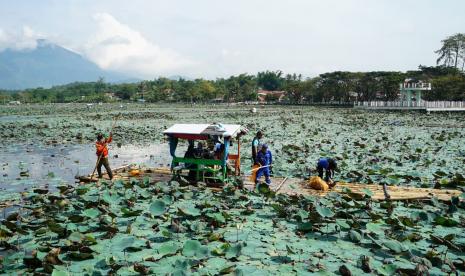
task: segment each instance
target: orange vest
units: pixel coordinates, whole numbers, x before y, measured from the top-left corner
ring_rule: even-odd
[[[108,149],[106,145],[112,141],[112,136],[108,137],[110,138],[104,140],[103,142],[98,141],[97,140],[95,145],[96,147],[96,154],[97,156],[101,156],[102,154],[102,158],[104,158],[108,156]]]

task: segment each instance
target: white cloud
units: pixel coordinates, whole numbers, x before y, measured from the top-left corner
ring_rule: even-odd
[[[20,50],[29,50],[37,48],[37,39],[43,38],[42,34],[38,33],[31,28],[27,26],[23,26],[22,30],[19,32],[7,32],[1,29],[0,30],[0,51],[7,49]]]
[[[126,25],[121,23],[108,13],[99,13],[94,15],[94,19],[97,23],[96,30],[84,47],[83,52],[89,59],[98,64],[101,68],[123,72],[132,73],[139,76],[150,77],[154,77],[159,75],[177,74],[194,64],[192,61],[182,56],[173,50],[166,48],[162,48],[146,39],[142,34]]]

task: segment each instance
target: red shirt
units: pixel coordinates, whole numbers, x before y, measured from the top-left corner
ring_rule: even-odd
[[[96,155],[99,156],[103,155],[101,156],[104,158],[108,156],[108,149],[106,145],[112,141],[112,136],[110,136],[110,137],[101,142],[102,141],[96,141],[96,145],[95,143],[96,149]]]

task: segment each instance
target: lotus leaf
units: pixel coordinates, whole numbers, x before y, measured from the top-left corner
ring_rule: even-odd
[[[356,243],[360,243],[362,240],[362,236],[358,231],[354,230],[350,230],[349,232],[349,236],[350,240]]]
[[[178,252],[178,247],[175,243],[171,242],[167,242],[167,243],[162,244],[160,248],[158,250],[159,254],[160,254],[163,256],[167,255],[171,255],[176,254],[177,250]]]
[[[92,208],[91,209],[87,209],[82,212],[83,215],[89,218],[93,219],[98,217],[101,213],[98,209]]]
[[[387,248],[392,252],[398,254],[399,254],[407,250],[403,244],[395,240],[387,240],[383,242],[383,245]]]
[[[195,256],[197,252],[199,252],[201,247],[201,243],[199,241],[195,240],[190,240],[186,241],[183,247],[183,251],[182,252],[184,256],[189,257]]]
[[[332,212],[330,208],[323,206],[317,205],[316,208],[316,210],[320,216],[325,218],[326,217],[330,218],[334,216],[334,212]]]
[[[150,213],[154,216],[159,216],[163,215],[166,211],[166,206],[164,201],[160,200],[155,200],[150,206]]]
[[[55,269],[53,269],[53,271],[51,275],[54,276],[68,276],[68,273],[64,271]]]

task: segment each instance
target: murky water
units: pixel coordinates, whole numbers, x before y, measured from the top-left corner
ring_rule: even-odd
[[[75,182],[75,175],[86,175],[92,173],[97,158],[95,154],[95,149],[93,144],[70,145],[62,144],[43,146],[39,146],[31,144],[24,144],[6,147],[0,147],[0,188],[3,192],[16,192],[47,184],[53,186],[65,183],[71,184]],[[150,166],[168,166],[170,161],[168,144],[130,145],[125,145],[118,148],[115,144],[110,144],[109,149],[110,154],[109,158],[112,169],[125,165],[134,163],[143,164]]]

